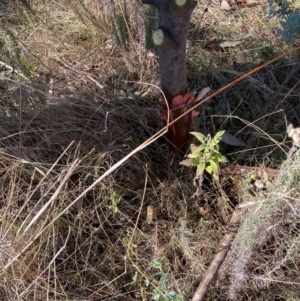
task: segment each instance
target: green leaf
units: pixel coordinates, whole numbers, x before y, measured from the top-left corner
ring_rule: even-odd
[[[189,158],[180,162],[181,165],[190,166],[197,166],[196,172],[196,176],[202,175],[205,171],[216,177],[218,173],[219,169],[219,162],[228,162],[226,158],[219,152],[219,144],[221,140],[222,135],[224,135],[225,131],[219,131],[212,139],[210,135],[205,136],[201,133],[195,132],[190,132],[200,141],[200,145],[191,144],[190,148],[191,152],[187,157]]]
[[[199,147],[195,150],[198,152],[202,152],[206,147],[206,145],[204,144],[199,145],[201,146],[197,146]]]
[[[218,165],[213,161],[215,160],[211,160],[209,161],[211,168],[212,166],[212,170],[214,174],[217,174],[218,172]]]
[[[210,144],[211,145],[207,145],[204,151],[204,153],[213,153],[214,151],[214,146]]]
[[[173,291],[170,291],[166,293],[166,296],[172,298],[173,299],[176,295],[177,294]]]
[[[225,132],[225,130],[224,130],[217,132],[214,137],[213,139],[218,138],[216,139],[221,139],[222,136]]]
[[[200,162],[197,166],[196,176],[200,176],[199,175],[204,173],[206,163],[204,162]]]
[[[224,163],[228,162],[227,158],[218,152],[215,153],[216,161],[219,162]]]
[[[206,149],[204,153],[205,161],[209,161],[211,158],[213,154],[213,151],[209,149],[207,149],[207,151]]]
[[[181,160],[180,164],[186,166],[190,167],[191,166],[195,166],[195,165],[192,159],[186,159],[182,161]]]
[[[197,158],[201,155],[200,154],[196,152],[192,152],[192,153],[187,155],[188,158]]]
[[[216,150],[215,149],[214,154],[216,157],[222,156],[220,152],[218,151],[220,150]]]
[[[210,165],[206,167],[206,171],[210,174],[214,173],[213,172],[212,166]]]
[[[192,144],[191,147],[191,153],[199,153],[203,151],[206,147],[206,145],[204,144],[199,145],[201,146],[197,146]]]
[[[218,147],[220,141],[219,141],[215,139],[213,139],[210,144],[210,146],[213,146],[214,148]]]
[[[152,262],[152,267],[153,267],[161,271],[162,271],[162,269],[165,263],[165,257],[161,257],[157,259],[154,259]]]
[[[218,159],[218,162],[225,163],[229,162],[227,158],[224,156],[220,156],[222,157]]]
[[[201,143],[205,144],[205,136],[202,134],[198,132],[190,132],[190,134],[194,135]]]
[[[196,151],[196,150],[198,146],[194,145],[196,144],[192,144],[191,143],[190,148],[191,153],[197,152]]]

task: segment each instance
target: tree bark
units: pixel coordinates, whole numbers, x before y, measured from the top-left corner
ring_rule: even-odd
[[[164,114],[164,118],[168,121],[166,117],[170,116],[169,122],[173,120],[184,113],[192,105],[194,98],[189,95],[187,81],[186,58],[186,44],[191,15],[196,5],[196,1],[192,0],[181,1],[171,0],[143,0],[141,3],[153,5],[158,9],[158,28],[163,31],[163,43],[157,47],[158,51],[160,71],[160,77],[161,87],[169,106],[167,106],[161,97],[161,103],[163,107]],[[177,150],[183,151],[187,145],[191,128],[192,114],[187,114],[172,126],[169,130],[169,137],[170,141]],[[179,1],[182,5],[178,5]],[[168,108],[171,110],[168,113]]]

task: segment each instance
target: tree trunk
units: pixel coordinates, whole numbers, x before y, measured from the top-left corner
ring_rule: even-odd
[[[196,4],[195,0],[143,0],[142,3],[155,6],[158,10],[158,30],[153,33],[153,38],[154,42],[157,46],[159,58],[161,87],[168,104],[167,106],[163,97],[160,100],[163,110],[163,118],[167,121],[169,115],[169,122],[175,119],[186,111],[194,103],[194,97],[190,96],[187,83],[186,60],[186,44],[191,15]],[[188,143],[189,135],[191,128],[192,113],[186,115],[169,128],[169,139],[171,143],[177,151],[184,151]]]

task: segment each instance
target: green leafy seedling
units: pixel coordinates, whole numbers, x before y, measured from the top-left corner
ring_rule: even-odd
[[[225,131],[218,131],[212,139],[210,135],[206,136],[201,133],[197,132],[191,132],[191,134],[195,136],[200,143],[200,145],[191,144],[190,148],[191,152],[187,157],[189,157],[179,163],[183,165],[192,167],[196,166],[196,177],[198,177],[204,173],[205,171],[212,175],[216,180],[218,179],[219,165],[220,163],[229,162],[219,151],[219,144]]]
[[[159,278],[158,285],[153,291],[152,294],[152,299],[155,301],[183,301],[182,297],[174,291],[172,282],[171,281],[171,276],[170,274],[163,271],[163,267],[165,266],[166,262],[165,256],[160,258],[152,260],[152,267],[154,267],[159,272],[154,275]]]
[[[113,191],[110,196],[110,199],[112,203],[113,212],[116,213],[118,213],[119,210],[118,205],[121,201],[121,197],[118,196],[115,191]]]

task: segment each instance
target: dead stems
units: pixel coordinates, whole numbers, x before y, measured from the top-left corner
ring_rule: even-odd
[[[232,216],[230,223],[227,229],[227,232],[217,251],[216,255],[214,259],[210,265],[202,281],[196,291],[193,297],[192,301],[202,301],[207,293],[209,287],[213,280],[216,276],[222,264],[225,259],[230,247],[232,242],[234,239],[237,232],[240,220],[240,213],[237,211],[235,211]]]

